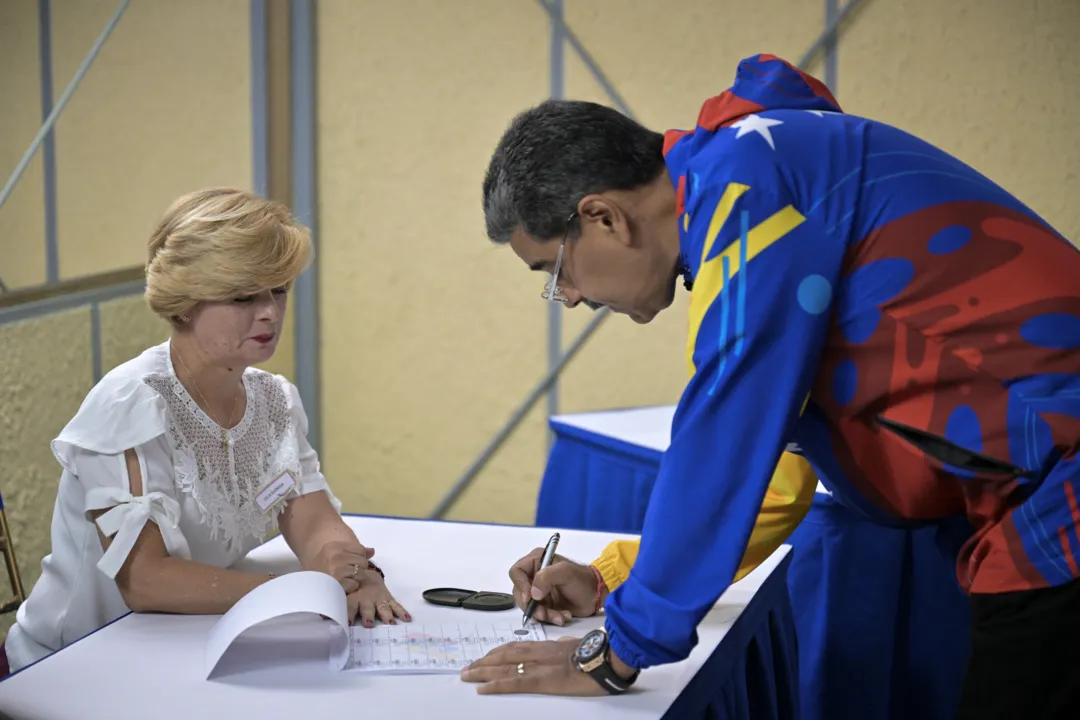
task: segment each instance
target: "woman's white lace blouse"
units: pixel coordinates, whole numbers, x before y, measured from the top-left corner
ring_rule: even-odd
[[[281,505],[265,514],[254,499],[259,490],[286,471],[299,483],[299,495],[324,490],[337,510],[341,508],[320,471],[318,457],[306,439],[307,418],[295,387],[281,376],[250,368],[242,376],[248,402],[241,422],[226,433],[227,442],[223,448],[221,428],[200,409],[175,376],[167,341],[109,372],[90,392],[76,415],[50,446],[62,469],[51,529],[52,551],[42,562],[42,573],[4,643],[13,672],[129,612],[114,580],[146,522],[156,523],[170,555],[218,567],[229,567],[275,532]],[[135,449],[143,480],[143,493],[132,496],[123,452]],[[108,509],[96,522],[104,535],[112,538],[108,551],[103,553],[90,513]]]

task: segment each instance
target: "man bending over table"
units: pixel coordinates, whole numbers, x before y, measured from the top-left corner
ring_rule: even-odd
[[[694,130],[656,134],[605,106],[573,101],[549,101],[518,116],[497,145],[482,189],[488,237],[509,246],[532,269],[553,276],[543,296],[570,306],[607,307],[645,324],[670,305],[680,276],[691,292],[687,354],[690,373],[645,518],[640,545],[616,543],[591,568],[560,563],[537,575],[534,554],[512,570],[521,604],[527,591],[544,600],[538,619],[557,622],[598,611],[598,592],[607,616],[605,627],[577,642],[521,643],[497,649],[462,673],[482,691],[584,695],[624,692],[644,668],[684,660],[696,642],[696,626],[730,584],[775,550],[802,520],[819,477],[837,500],[868,520],[891,526],[918,526],[966,515],[974,530],[956,560],[958,580],[973,605],[972,649],[961,700],[961,718],[1074,717],[1080,702],[1080,584],[1078,577],[1080,464],[1080,252],[1020,201],[949,154],[888,125],[844,114],[823,84],[772,55],[744,59],[731,89],[704,102]]]

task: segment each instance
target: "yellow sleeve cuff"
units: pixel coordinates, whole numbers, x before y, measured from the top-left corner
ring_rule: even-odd
[[[591,563],[600,574],[609,592],[612,591],[626,580],[636,560],[639,548],[639,539],[631,540],[616,540],[609,543],[600,556]]]

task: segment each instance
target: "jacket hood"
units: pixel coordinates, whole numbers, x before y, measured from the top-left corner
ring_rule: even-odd
[[[698,129],[710,132],[729,125],[748,115],[763,111],[784,109],[813,110],[840,113],[841,108],[824,83],[777,56],[766,54],[758,54],[744,59],[738,64],[734,85],[719,95],[710,98],[702,105],[696,124]],[[672,130],[665,133],[664,154],[682,137],[694,131]]]

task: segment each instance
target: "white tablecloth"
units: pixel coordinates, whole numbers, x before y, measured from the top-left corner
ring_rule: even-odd
[[[721,643],[732,622],[790,548],[782,547],[768,562],[726,592],[699,628],[699,645],[685,662],[643,671],[633,693],[623,697],[569,698],[530,696],[477,696],[475,687],[452,675],[373,676],[328,671],[326,633],[316,619],[298,617],[256,630],[227,655],[230,671],[207,682],[203,673],[207,633],[218,617],[202,616],[129,615],[0,683],[0,712],[37,720],[173,720],[201,718],[236,718],[304,720],[311,718],[353,718],[364,720],[399,718],[452,718],[518,720],[660,718],[704,662]],[[390,588],[418,622],[471,621],[503,617],[520,622],[521,612],[485,613],[430,606],[420,598],[424,589],[449,586],[478,590],[509,591],[508,568],[518,557],[547,541],[550,529],[366,517],[346,518],[362,542],[376,549],[375,559],[385,571]],[[596,556],[615,535],[563,530],[559,553],[585,562]],[[241,566],[280,572],[295,568],[295,561],[281,537],[256,550]],[[578,636],[602,623],[600,617],[576,621],[569,629],[548,628],[549,637]]]

